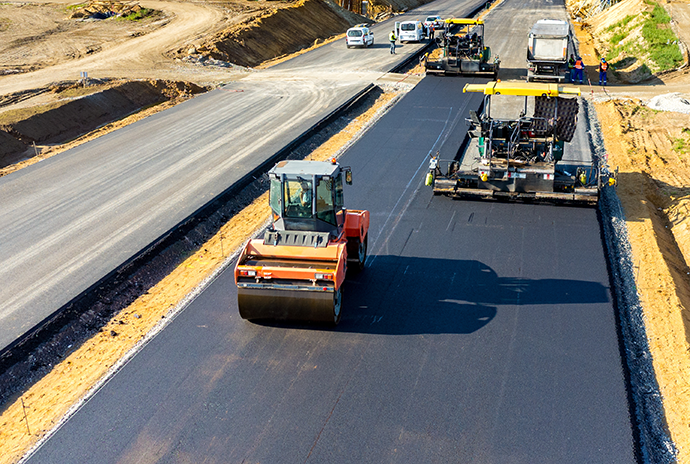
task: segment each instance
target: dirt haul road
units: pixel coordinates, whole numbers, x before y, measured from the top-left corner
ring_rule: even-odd
[[[163,18],[149,26],[153,31],[140,36],[131,38],[121,37],[117,43],[100,43],[101,50],[78,59],[64,61],[37,71],[0,77],[0,96],[20,91],[44,87],[55,82],[80,79],[80,72],[87,72],[90,77],[116,77],[134,79],[198,80],[200,71],[196,67],[177,63],[165,55],[185,42],[210,34],[223,21],[224,15],[219,9],[200,3],[151,1],[144,1],[139,4],[146,8],[158,10],[164,12]],[[223,68],[203,68],[203,81],[216,81],[227,80],[232,72]],[[53,53],[57,56],[66,46],[64,39],[58,41],[49,39],[40,41],[46,55]],[[41,0],[35,3],[49,4],[62,3],[66,5],[74,2]]]

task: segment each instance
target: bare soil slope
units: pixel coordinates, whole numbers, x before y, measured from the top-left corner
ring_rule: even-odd
[[[645,106],[653,96],[677,92],[689,99],[690,77],[687,66],[679,70],[654,74],[647,70],[646,79],[635,85],[626,85],[639,79],[641,65],[629,67],[610,74],[609,87],[588,89],[588,96],[594,99],[604,134],[610,165],[620,168],[618,195],[624,208],[636,269],[637,286],[644,309],[646,328],[656,375],[663,399],[667,425],[678,452],[678,462],[690,464],[690,318],[690,225],[687,218],[690,196],[690,114],[654,110]],[[640,0],[624,0],[608,10],[585,18],[582,28],[576,27],[582,56],[591,81],[597,82],[597,65],[610,43],[612,27],[651,5]],[[668,10],[672,14],[674,29],[690,32],[690,17],[673,13],[687,10],[688,2],[673,2]],[[571,11],[581,17],[594,11],[595,2],[589,0],[569,1]]]

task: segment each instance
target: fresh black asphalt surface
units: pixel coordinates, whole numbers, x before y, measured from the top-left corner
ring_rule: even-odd
[[[366,49],[347,49],[343,40],[333,43],[267,70],[241,74],[243,78],[127,127],[0,178],[0,349],[5,349],[102,279],[205,205],[380,77],[420,49],[424,44],[399,45],[399,55],[389,55],[386,38],[393,21],[376,24],[376,46]],[[394,20],[416,19],[442,11],[449,15],[465,16],[482,4],[482,0],[438,0]]]
[[[465,79],[427,77],[339,160],[353,168],[354,185],[346,189],[346,206],[371,210],[370,254],[365,271],[345,285],[342,323],[336,328],[250,323],[239,318],[231,268],[222,274],[67,421],[30,459],[31,463],[207,462],[211,463],[380,462],[581,463],[635,463],[633,438],[609,282],[595,209],[504,203],[459,201],[435,196],[423,184],[429,153],[451,149],[462,138],[467,111],[478,106],[482,96],[461,93]]]

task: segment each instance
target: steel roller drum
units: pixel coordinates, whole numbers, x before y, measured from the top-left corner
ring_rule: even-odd
[[[341,297],[340,290],[336,291],[332,288],[327,291],[296,290],[269,288],[258,288],[238,287],[238,304],[240,316],[244,319],[251,320],[269,319],[278,320],[308,321],[313,322],[336,324],[340,320]]]

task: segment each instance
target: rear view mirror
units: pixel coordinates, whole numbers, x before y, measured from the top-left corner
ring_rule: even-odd
[[[345,176],[346,183],[349,185],[352,185],[352,172],[350,171],[346,171]]]

